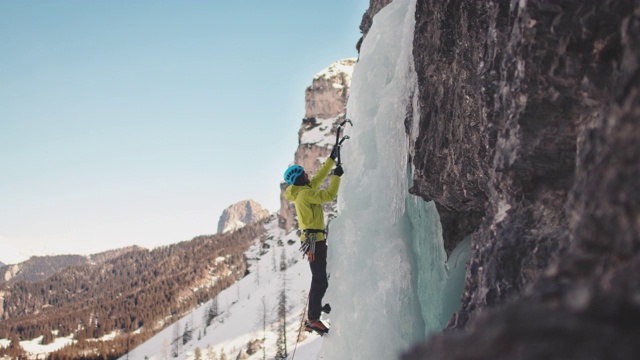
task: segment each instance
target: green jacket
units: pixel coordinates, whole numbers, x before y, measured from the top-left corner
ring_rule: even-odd
[[[333,159],[328,158],[315,175],[310,180],[310,184],[301,186],[291,185],[285,190],[285,196],[287,200],[295,203],[295,206],[300,230],[313,229],[324,230],[325,226],[324,219],[324,212],[321,204],[327,202],[333,201],[337,196],[340,183],[340,177],[335,175],[331,177],[329,186],[327,190],[318,189],[329,174],[335,163]],[[325,240],[324,233],[317,233],[317,240]],[[301,239],[304,240],[304,232]]]

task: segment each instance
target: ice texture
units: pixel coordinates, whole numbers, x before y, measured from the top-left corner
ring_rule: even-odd
[[[456,261],[447,265],[439,217],[435,205],[409,193],[411,166],[409,162],[410,141],[405,124],[407,116],[419,119],[416,97],[417,85],[412,52],[416,0],[396,0],[380,11],[373,19],[373,25],[363,42],[359,60],[354,69],[346,115],[355,123],[344,132],[352,138],[342,148],[344,169],[338,202],[339,216],[330,223],[329,248],[329,288],[325,300],[332,303],[331,330],[320,350],[319,359],[393,359],[416,342],[423,340],[431,333],[442,329],[453,312],[459,308],[466,261],[469,252],[456,249]]]

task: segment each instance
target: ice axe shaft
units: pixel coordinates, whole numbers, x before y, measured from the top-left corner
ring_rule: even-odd
[[[339,146],[340,142],[340,133],[342,129],[345,125],[347,123],[351,124],[352,127],[353,125],[353,124],[350,119],[345,119],[343,122],[338,125],[336,133],[336,145],[334,146]]]
[[[338,125],[336,133],[336,143],[334,147],[337,148],[337,154],[338,152],[336,165],[339,166],[342,164],[341,159],[340,151],[340,147],[344,141],[351,138],[347,135],[342,138],[340,138],[340,133],[342,128],[348,123],[352,126],[353,126],[353,124],[351,120],[347,118],[343,122]]]

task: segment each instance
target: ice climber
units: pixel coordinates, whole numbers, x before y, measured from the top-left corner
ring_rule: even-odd
[[[329,185],[326,190],[319,188],[329,174],[331,170],[336,163],[336,159],[339,155],[339,147],[335,147],[329,157],[314,176],[310,180],[304,168],[298,165],[291,166],[284,172],[284,179],[289,185],[285,192],[285,196],[288,201],[294,202],[298,219],[299,229],[302,230],[301,240],[303,244],[301,248],[308,258],[312,275],[312,279],[308,299],[308,310],[305,331],[315,331],[322,335],[330,330],[319,320],[322,309],[322,300],[328,286],[326,267],[327,263],[327,245],[326,241],[324,212],[322,207],[322,203],[330,202],[336,199],[340,183],[340,177],[345,172],[339,164],[335,169]]]

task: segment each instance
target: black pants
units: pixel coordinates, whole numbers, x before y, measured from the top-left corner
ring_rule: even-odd
[[[322,299],[328,287],[327,272],[326,273],[327,259],[327,248],[326,241],[317,241],[315,249],[315,260],[309,264],[312,274],[312,280],[309,293],[308,308],[308,320],[316,320],[320,318],[322,306]]]

